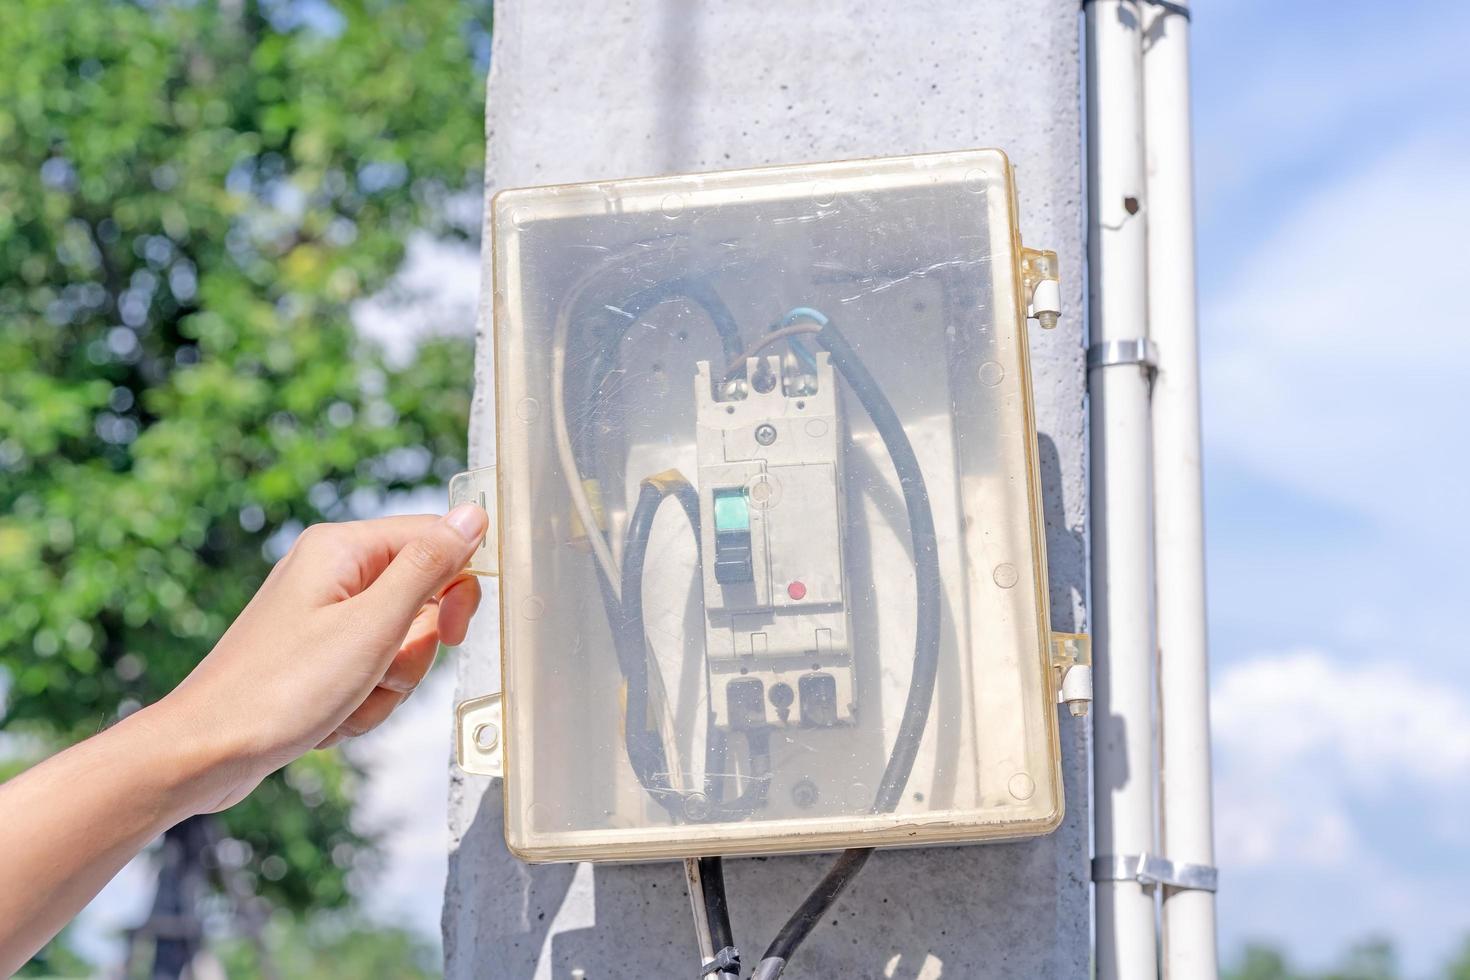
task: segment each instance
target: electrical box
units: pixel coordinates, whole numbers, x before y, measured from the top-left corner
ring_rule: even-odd
[[[489,716],[473,704],[461,707],[460,753],[472,770],[503,775],[507,844],[527,861],[639,860],[1010,839],[1051,831],[1063,814],[1054,667],[1026,331],[1028,315],[1056,323],[1055,255],[1021,248],[1011,167],[1000,151],[978,151],[501,191],[492,202],[497,467],[457,477],[451,496],[488,505],[493,527],[471,570],[500,576],[503,699]]]

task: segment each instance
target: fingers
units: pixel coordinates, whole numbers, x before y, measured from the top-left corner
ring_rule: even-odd
[[[330,748],[348,738],[364,734],[383,722],[419,684],[432,666],[440,641],[453,646],[463,641],[469,620],[478,605],[481,595],[478,580],[466,577],[451,583],[442,596],[426,603],[414,618],[398,651],[388,666],[380,682],[357,709],[325,739],[316,748]]]
[[[419,611],[393,660],[387,669],[378,686],[403,693],[411,692],[421,681],[433,663],[440,643],[452,646],[463,642],[469,621],[481,600],[478,580],[466,577],[453,582],[437,600],[432,599]]]
[[[466,504],[455,508],[442,519],[434,521],[417,536],[403,545],[377,579],[352,601],[358,606],[366,620],[380,627],[383,635],[403,636],[423,606],[461,573],[483,537],[489,521],[486,513],[477,506]]]
[[[317,748],[327,748],[337,744],[346,738],[356,737],[371,731],[384,721],[408,695],[377,686],[349,717],[340,724],[334,732],[318,744]]]
[[[424,606],[409,628],[408,633],[378,686],[388,690],[404,694],[410,693],[420,682],[433,663],[441,637],[441,629],[438,624],[442,614],[442,604],[431,602]]]
[[[338,602],[357,594],[367,587],[408,543],[419,537],[441,519],[431,515],[412,515],[342,523],[326,523],[309,526],[298,536],[286,558],[273,567],[270,578],[292,573],[299,575],[298,588],[324,602]]]
[[[481,587],[477,578],[466,577],[451,583],[439,600],[438,620],[439,641],[446,645],[455,647],[464,641],[469,623],[481,600]]]

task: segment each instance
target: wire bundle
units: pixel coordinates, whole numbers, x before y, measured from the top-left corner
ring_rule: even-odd
[[[591,347],[576,359],[587,366],[576,386],[579,396],[575,430],[568,423],[565,393],[572,314],[593,282],[621,262],[669,247],[671,239],[642,244],[579,278],[558,315],[553,355],[553,387],[557,445],[576,510],[589,539],[619,663],[626,684],[625,743],[631,765],[645,791],[677,822],[738,819],[763,806],[770,776],[768,748],[751,738],[752,786],[727,804],[707,774],[703,792],[692,793],[676,788],[670,778],[668,738],[651,720],[650,692],[663,686],[648,656],[642,609],[642,582],[649,536],[659,505],[671,496],[679,501],[699,542],[699,494],[674,470],[643,480],[626,534],[621,569],[615,563],[587,493],[587,484],[596,480],[596,439],[607,426],[607,381],[617,373],[620,342],[643,314],[676,295],[691,299],[704,310],[721,341],[732,374],[767,346],[785,340],[801,361],[815,363],[800,337],[813,336],[870,417],[894,466],[905,503],[915,569],[917,614],[913,673],[900,725],[870,812],[893,812],[911,774],[927,721],[936,681],[940,638],[940,577],[932,509],[917,456],[891,403],[849,342],[825,315],[809,307],[794,308],[748,351],[742,346],[737,325],[728,308],[704,279],[686,274],[660,280],[618,304],[606,307],[606,329],[582,340]],[[773,980],[871,855],[871,847],[845,850],[781,929],[764,954],[751,980]],[[686,864],[705,954],[703,976],[738,977],[741,970],[731,931],[720,857],[706,857]],[[720,770],[725,748],[711,720],[707,740],[706,774]]]

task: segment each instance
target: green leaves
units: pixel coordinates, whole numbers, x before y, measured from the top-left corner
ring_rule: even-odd
[[[407,931],[342,916],[320,915],[304,920],[279,916],[266,926],[262,939],[270,969],[265,969],[260,952],[241,939],[227,944],[219,951],[227,976],[240,980],[273,977],[283,980],[314,980],[321,977],[392,977],[396,980],[427,980],[440,975],[438,951]]]
[[[1222,974],[1227,980],[1396,980],[1400,975],[1397,957],[1391,942],[1380,938],[1371,938],[1352,944],[1338,960],[1338,965],[1324,972],[1306,972],[1295,969],[1285,954],[1272,946],[1256,943],[1248,943],[1236,958],[1235,966],[1224,970]],[[1461,959],[1447,965],[1441,976],[1455,980],[1461,977],[1465,968]]]
[[[487,5],[454,0],[379,0],[337,3],[81,0],[10,0],[0,41],[0,142],[0,610],[0,669],[11,680],[0,727],[51,747],[87,736],[131,708],[163,696],[206,653],[268,572],[277,536],[309,523],[353,517],[352,503],[436,482],[461,465],[470,386],[469,341],[433,341],[406,367],[388,364],[352,328],[351,304],[384,288],[399,266],[410,230],[469,240],[478,229],[456,225],[443,204],[451,193],[478,186],[482,149],[483,69],[472,49],[486,33]],[[225,817],[233,838],[250,843],[248,872],[274,898],[297,907],[344,902],[349,869],[330,857],[366,844],[350,825],[352,774],[336,754],[322,754],[311,794],[287,776],[272,777],[256,800]]]

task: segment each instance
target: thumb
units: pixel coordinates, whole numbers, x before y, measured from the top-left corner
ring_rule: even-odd
[[[370,587],[362,592],[358,598],[399,635],[405,633],[424,604],[436,595],[462,572],[484,536],[488,523],[487,512],[472,504],[463,504],[454,509],[401,549]]]

